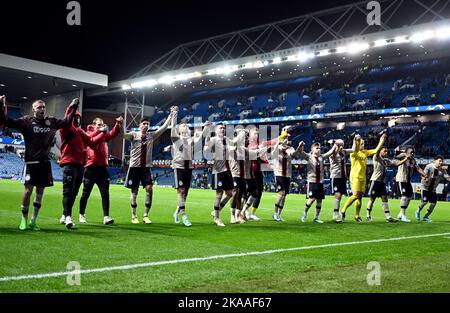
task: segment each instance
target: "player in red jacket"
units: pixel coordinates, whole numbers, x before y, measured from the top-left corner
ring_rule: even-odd
[[[72,219],[72,209],[77,195],[82,182],[84,170],[84,164],[86,160],[87,146],[93,147],[103,139],[105,135],[104,129],[96,130],[92,134],[88,134],[81,129],[81,114],[77,111],[74,117],[73,123],[68,127],[60,130],[61,142],[61,153],[60,166],[62,170],[63,178],[63,199],[62,203],[64,208],[60,223],[65,225],[70,230],[74,225]],[[66,112],[66,118],[70,112],[69,107]]]
[[[80,215],[79,219],[80,223],[86,223],[85,212],[88,199],[95,183],[97,184],[102,198],[102,205],[104,218],[103,223],[106,225],[113,224],[114,220],[109,215],[110,204],[109,193],[109,174],[107,169],[108,165],[109,152],[107,143],[112,140],[120,134],[123,121],[123,117],[118,117],[112,130],[106,134],[104,136],[97,144],[87,148],[87,160],[85,166],[83,185],[83,192],[80,201]],[[106,126],[101,118],[95,118],[92,125],[88,125],[88,134],[91,134],[97,131],[101,130]]]

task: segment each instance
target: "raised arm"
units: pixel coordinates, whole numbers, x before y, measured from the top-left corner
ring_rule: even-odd
[[[344,154],[348,155],[352,153],[356,152],[356,144],[357,146],[356,140],[356,136],[353,140],[352,148],[350,149],[343,149],[344,153]]]
[[[209,121],[207,121],[204,126],[202,132],[195,132],[194,135],[194,144],[197,144],[200,140],[201,142],[202,138],[208,138],[206,137],[210,136],[211,122]]]
[[[71,127],[74,118],[79,105],[79,99],[75,97],[69,105],[66,111],[65,118],[63,119],[55,119],[54,122],[55,128],[58,129],[69,127]]]
[[[121,117],[116,118],[116,122],[112,130],[105,135],[105,139],[106,141],[110,141],[112,140],[119,135],[122,129],[123,117],[119,116]]]
[[[172,116],[174,113],[174,112],[178,111],[178,107],[174,106],[170,108],[170,113],[163,125],[160,128],[153,132],[153,138],[156,139],[163,134],[172,122]]]
[[[168,119],[170,119],[171,135],[171,139],[173,143],[174,143],[179,140],[179,134],[176,126],[178,114],[177,112],[172,112]]]
[[[395,160],[389,160],[389,164],[387,165],[392,166],[398,167],[404,164],[404,163],[410,158],[406,157],[404,158],[400,161],[393,159]]]
[[[310,156],[310,154],[306,153],[304,150],[305,143],[302,141],[301,141],[297,149],[294,153],[297,156],[295,157],[301,156],[303,159],[308,160],[309,160]]]
[[[376,148],[371,150],[366,150],[366,156],[369,157],[370,157],[376,154],[380,151],[384,144],[387,136],[386,134],[383,134],[381,137],[379,142]]]
[[[324,159],[328,158],[335,153],[335,151],[339,150],[338,149],[336,144],[334,144],[332,148],[327,152],[322,155],[322,156]]]
[[[245,147],[245,138],[247,130],[243,129],[238,129],[237,132],[237,136],[232,140],[231,141],[231,145],[234,149],[235,148],[240,145],[241,147]]]
[[[205,143],[204,152],[208,153],[212,152],[212,149],[215,143],[217,137],[211,137],[213,138],[207,136],[205,139]]]
[[[123,130],[124,134],[123,136],[125,140],[127,140],[131,141],[133,138],[133,132],[126,132],[125,129],[125,127]]]
[[[131,141],[133,138],[133,131],[129,132],[126,131],[126,126],[124,122],[123,127],[123,137],[126,141],[127,140]]]
[[[4,96],[0,96],[0,125],[4,125],[8,127],[16,129],[20,131],[22,131],[24,126],[25,126],[24,122],[22,118],[18,119],[12,119],[7,117],[5,112],[6,110],[6,97]]]
[[[80,128],[76,128],[76,132],[82,139],[84,143],[90,147],[93,147],[97,145],[105,136],[105,132],[99,131],[95,131],[95,132],[91,134],[87,134],[85,131]]]
[[[308,159],[309,159],[309,154],[306,154],[304,151],[304,141],[300,142],[297,148],[292,154],[292,155],[294,158],[298,158],[301,154],[303,158]]]

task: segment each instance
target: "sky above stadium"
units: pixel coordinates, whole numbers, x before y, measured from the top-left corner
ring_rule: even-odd
[[[344,0],[325,1],[249,0],[237,0],[211,1],[200,0],[144,1],[132,0],[117,2],[101,0],[80,0],[81,10],[81,26],[69,26],[65,20],[69,11],[65,8],[69,0],[47,1],[18,1],[5,0],[0,5],[2,31],[0,37],[0,52],[26,58],[107,74],[110,81],[125,79],[180,44],[187,42],[280,20],[353,2]]]

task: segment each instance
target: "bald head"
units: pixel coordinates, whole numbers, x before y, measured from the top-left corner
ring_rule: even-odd
[[[42,100],[36,100],[32,105],[32,110],[35,117],[39,119],[43,119],[45,117],[46,111],[46,106],[44,101]]]

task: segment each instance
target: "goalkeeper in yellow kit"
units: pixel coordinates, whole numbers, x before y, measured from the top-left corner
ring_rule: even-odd
[[[351,167],[350,176],[350,181],[352,193],[352,197],[349,197],[341,211],[341,219],[336,222],[341,222],[345,220],[345,215],[348,208],[355,202],[355,210],[356,208],[355,220],[359,223],[363,221],[360,216],[360,212],[362,204],[361,201],[366,189],[366,163],[368,158],[378,153],[382,148],[387,137],[385,132],[381,137],[378,146],[372,150],[364,150],[364,140],[362,140],[360,135],[355,135],[356,145],[355,152],[350,154]]]

